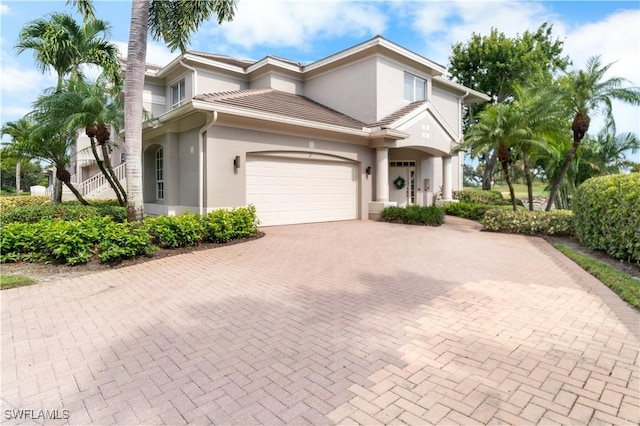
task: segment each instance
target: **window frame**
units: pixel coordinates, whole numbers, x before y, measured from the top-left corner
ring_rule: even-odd
[[[156,183],[155,187],[156,189],[156,200],[164,200],[164,157],[163,148],[161,147],[156,151],[155,156],[155,163],[156,167],[155,171]]]
[[[171,108],[174,109],[180,106],[185,102],[186,98],[186,80],[187,79],[183,78],[174,84],[170,86],[170,90]],[[177,101],[174,97],[174,89],[177,89]]]
[[[408,72],[404,72],[403,87],[403,96],[405,100],[412,102],[418,101],[422,101],[427,99],[427,80],[421,77],[415,75]],[[411,78],[411,82],[412,86],[411,91],[412,91],[411,96],[407,96],[408,82],[408,78]],[[421,97],[417,97],[418,91],[417,91],[420,81],[422,84],[422,93]]]

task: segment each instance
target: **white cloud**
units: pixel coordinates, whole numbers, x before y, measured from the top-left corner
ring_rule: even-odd
[[[4,4],[0,4],[0,15],[7,15],[11,13],[12,12],[10,7],[8,5]]]
[[[447,63],[453,43],[468,41],[473,33],[488,35],[493,26],[510,37],[529,31],[536,31],[542,23],[547,22],[553,25],[553,37],[564,41],[564,53],[572,59],[575,68],[582,68],[590,56],[601,54],[603,63],[617,62],[610,68],[610,76],[620,76],[632,81],[636,86],[640,84],[640,11],[636,10],[620,11],[604,17],[599,21],[580,25],[573,28],[554,13],[544,3],[497,1],[472,2],[461,0],[456,0],[449,2],[433,2],[407,3],[403,6],[413,15],[413,29],[424,36],[425,44],[422,54],[439,63]],[[640,134],[640,108],[615,102],[613,107],[618,132],[632,132]],[[601,117],[593,117],[591,132],[597,132],[604,125]]]
[[[213,23],[211,27],[203,29],[199,43],[207,44],[207,32],[211,43],[210,35],[214,35],[216,39],[222,39],[226,43],[241,46],[247,50],[255,46],[293,47],[302,50],[308,50],[318,38],[330,38],[343,36],[362,37],[383,32],[386,24],[386,17],[379,4],[359,2],[315,1],[280,1],[242,0],[238,5],[238,11],[233,21],[220,25]],[[220,51],[217,47],[212,50]]]
[[[180,54],[177,52],[172,53],[165,45],[153,42],[147,42],[146,62],[151,64],[164,66],[169,63],[169,62]],[[128,43],[120,41],[112,41],[118,48],[121,56],[127,58],[127,49]]]

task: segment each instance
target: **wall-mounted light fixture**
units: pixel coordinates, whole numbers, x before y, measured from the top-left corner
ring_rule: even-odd
[[[235,156],[234,160],[233,161],[234,169],[234,173],[237,173],[237,171],[240,167],[240,156]]]
[[[366,176],[370,176],[372,172],[372,168],[371,166],[367,166],[365,170]]]

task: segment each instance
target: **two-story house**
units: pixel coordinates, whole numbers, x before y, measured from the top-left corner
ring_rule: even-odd
[[[256,61],[240,60],[225,56],[190,51],[163,67],[148,67],[145,78],[144,107],[154,116],[143,128],[143,170],[145,211],[149,214],[179,214],[186,211],[205,213],[218,208],[255,205],[262,225],[271,225],[373,218],[386,205],[431,205],[437,192],[447,201],[462,185],[462,154],[450,154],[462,138],[462,112],[464,104],[488,101],[488,96],[442,78],[445,68],[377,35],[372,39],[310,64],[303,64],[272,56]]]

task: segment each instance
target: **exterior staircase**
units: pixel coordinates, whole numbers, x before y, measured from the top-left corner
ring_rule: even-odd
[[[79,183],[76,175],[71,175],[71,182],[74,186],[82,195],[86,200],[105,199],[113,199],[117,198],[113,190],[101,172]],[[126,188],[126,163],[123,163],[113,169],[116,176],[123,187]],[[63,201],[72,200],[76,199],[75,195],[63,184],[63,192],[62,197]],[[52,195],[53,187],[52,185],[47,188],[46,195]]]

